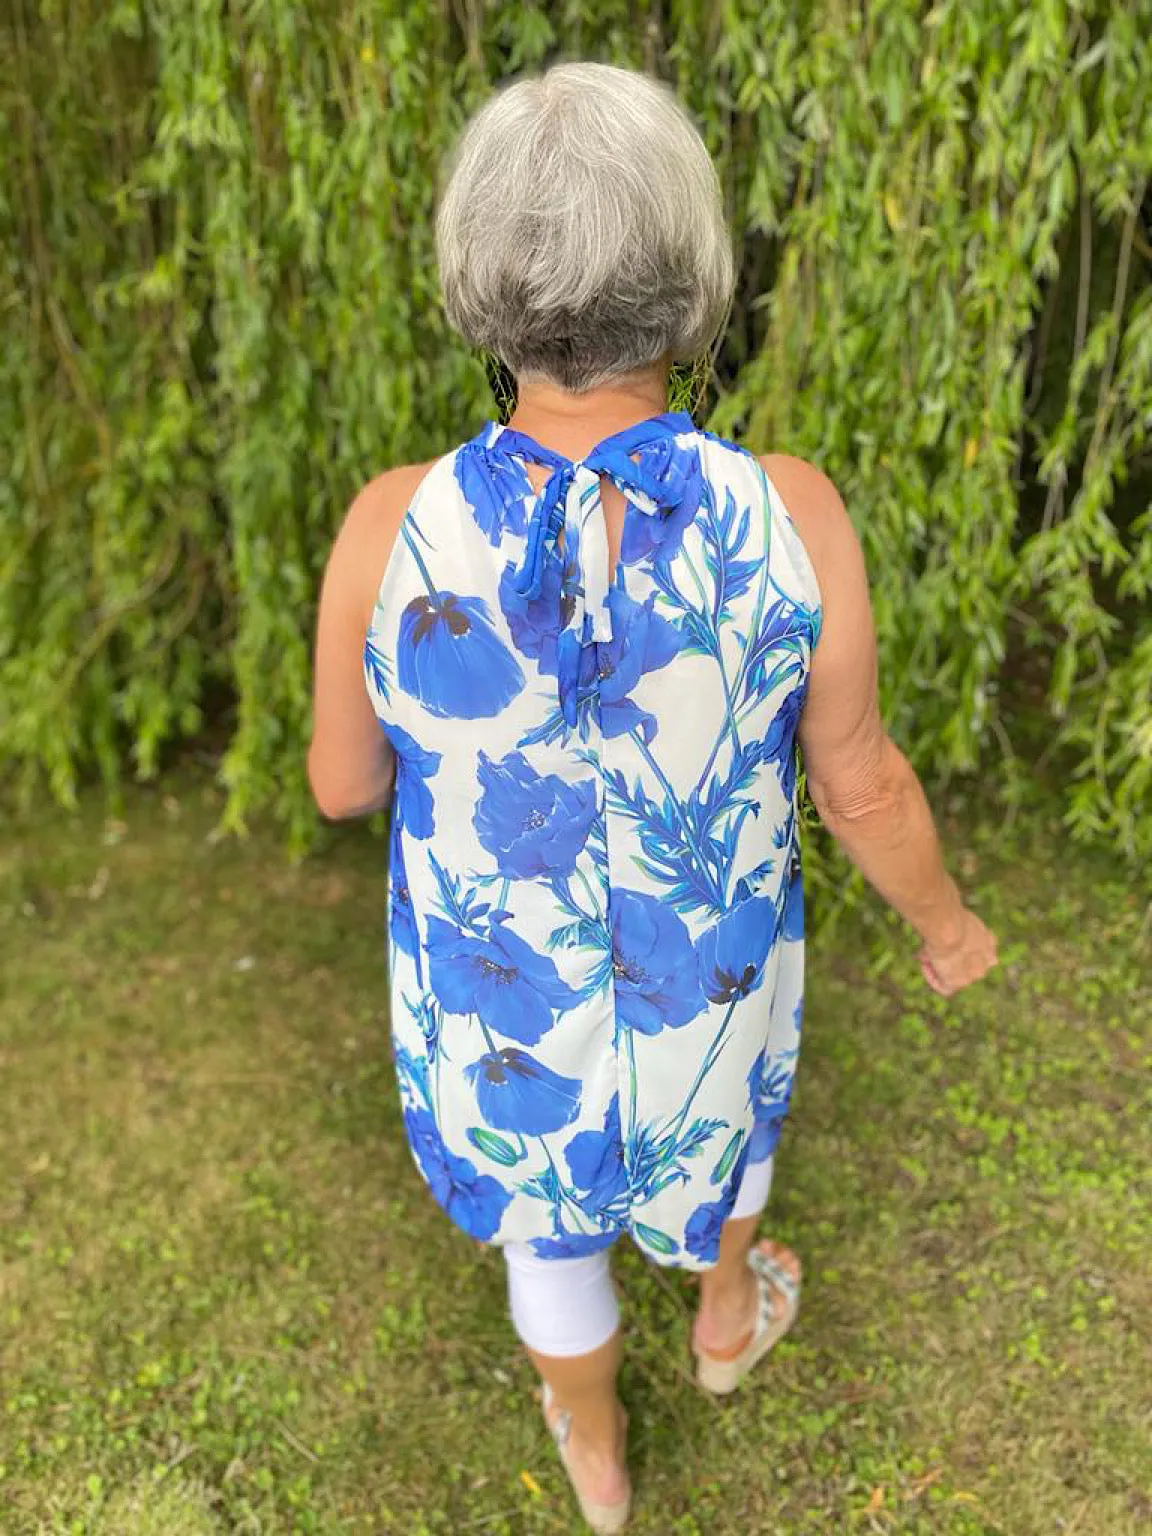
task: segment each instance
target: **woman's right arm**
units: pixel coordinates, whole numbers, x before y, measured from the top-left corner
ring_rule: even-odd
[[[967,909],[945,868],[931,812],[915,772],[883,729],[878,706],[876,646],[867,579],[860,544],[837,491],[823,474],[804,461],[771,454],[762,463],[786,505],[811,560],[821,591],[823,625],[812,659],[808,693],[798,729],[809,791],[824,824],[872,885],[919,933],[924,943],[920,958],[923,976],[936,991],[946,996],[981,978],[996,962],[996,939],[976,915]]]

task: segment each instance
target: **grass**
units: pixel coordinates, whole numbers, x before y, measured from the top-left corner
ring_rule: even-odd
[[[0,1531],[113,1536],[215,1536],[228,1532],[394,1532],[409,1536],[568,1532],[580,1529],[504,1313],[500,1257],[456,1234],[422,1190],[401,1136],[387,1043],[382,960],[383,846],[357,828],[332,835],[322,855],[290,868],[273,837],[217,842],[215,792],[185,781],[173,793],[136,793],[114,824],[96,806],[11,826],[0,860]],[[808,1023],[797,1104],[782,1151],[770,1230],[796,1245],[808,1268],[798,1330],[731,1405],[712,1404],[687,1379],[686,1335],[694,1282],[619,1254],[630,1346],[622,1390],[632,1417],[638,1536],[840,1533],[970,1536],[1135,1536],[1152,1528],[1149,959],[1142,903],[1112,859],[1071,850],[1057,826],[1032,813],[1023,824],[953,833],[952,848],[1007,951],[997,980],[946,1006],[916,980],[912,941],[865,912],[813,945]],[[875,963],[877,931],[894,941]]]

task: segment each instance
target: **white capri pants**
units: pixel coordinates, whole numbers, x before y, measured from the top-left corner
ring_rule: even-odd
[[[607,1342],[619,1325],[619,1306],[610,1271],[610,1249],[577,1258],[551,1258],[535,1256],[528,1244],[511,1243],[504,1246],[511,1318],[517,1334],[528,1348],[543,1355],[567,1357],[589,1353]],[[758,1215],[766,1205],[771,1187],[774,1161],[770,1158],[747,1166],[729,1219]]]

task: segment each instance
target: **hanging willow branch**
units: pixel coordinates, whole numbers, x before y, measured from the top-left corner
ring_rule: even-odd
[[[845,491],[870,561],[890,727],[930,779],[1030,761],[1005,698],[1022,646],[1034,644],[1068,769],[1071,826],[1152,859],[1152,519],[1147,448],[1152,416],[1152,293],[1139,212],[1151,174],[1152,2],[1017,0],[796,4],[794,0],[575,0],[547,8],[470,0],[267,0],[257,8],[197,0],[12,0],[0,29],[0,754],[21,783],[69,798],[84,773],[155,772],[163,749],[199,731],[206,702],[227,693],[229,824],[270,809],[302,845],[313,827],[303,775],[313,614],[319,575],[337,520],[360,484],[386,465],[440,453],[498,410],[482,362],[463,355],[440,319],[431,222],[442,161],[465,114],[506,75],[575,53],[657,70],[690,104],[719,163],[742,272],[731,328],[713,371],[680,370],[676,403],[713,402],[712,427],[817,460]]]

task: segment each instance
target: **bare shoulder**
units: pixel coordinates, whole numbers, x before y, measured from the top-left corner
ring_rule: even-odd
[[[419,464],[400,466],[387,470],[370,480],[355,497],[345,517],[337,542],[353,546],[358,554],[366,557],[375,551],[383,551],[386,557],[397,534],[400,524],[420,485],[437,460]]]
[[[828,476],[813,464],[791,455],[775,453],[761,456],[759,461],[781,497],[811,561],[822,591],[838,584],[847,575],[851,580],[862,570],[863,560],[859,540],[840,494]]]
[[[370,617],[377,590],[398,535],[401,522],[422,482],[438,460],[392,468],[373,478],[360,491],[351,504],[335,541],[329,561],[325,584],[327,589],[337,588],[342,605],[353,607]]]
[[[805,545],[811,554],[834,546],[852,533],[851,523],[839,492],[826,474],[810,462],[781,452],[760,456],[759,461],[781,497]]]

